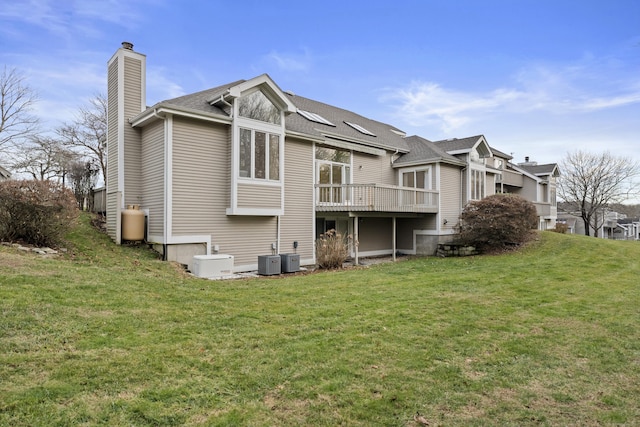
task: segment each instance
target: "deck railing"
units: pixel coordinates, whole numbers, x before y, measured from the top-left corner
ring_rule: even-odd
[[[552,207],[550,203],[546,202],[533,202],[533,203],[536,208],[536,209],[538,216],[540,216],[544,217],[552,215]]]
[[[315,184],[315,205],[317,211],[332,212],[357,211],[380,212],[432,213],[437,213],[439,195],[438,191],[375,184],[345,184],[341,185]]]

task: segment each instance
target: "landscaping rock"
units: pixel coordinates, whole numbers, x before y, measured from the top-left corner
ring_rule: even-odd
[[[32,247],[23,245],[19,243],[4,242],[0,242],[0,245],[3,246],[15,248],[16,250],[24,252],[31,252],[36,254],[45,256],[52,255],[56,255],[60,253],[67,253],[67,248],[61,248],[57,250],[49,247]]]

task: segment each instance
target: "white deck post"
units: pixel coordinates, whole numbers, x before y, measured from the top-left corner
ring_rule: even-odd
[[[392,236],[393,255],[393,260],[395,263],[396,259],[396,216],[392,217]]]
[[[353,242],[355,249],[355,265],[357,266],[359,263],[359,254],[358,250],[359,234],[359,225],[358,216],[354,216],[354,238]]]

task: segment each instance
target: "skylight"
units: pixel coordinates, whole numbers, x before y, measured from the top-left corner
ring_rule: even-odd
[[[344,121],[344,123],[350,126],[359,132],[363,134],[376,137],[376,135],[363,127],[357,124],[350,122]]]
[[[318,123],[324,124],[335,127],[335,124],[334,124],[328,120],[318,114],[303,110],[299,109],[298,108],[298,113],[304,117],[308,120]]]

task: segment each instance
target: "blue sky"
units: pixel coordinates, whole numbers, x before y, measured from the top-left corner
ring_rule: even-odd
[[[432,140],[484,134],[491,145],[523,162],[525,155],[541,163],[559,162],[567,152],[580,149],[596,153],[606,150],[640,160],[640,0],[530,0],[316,1],[272,1],[68,0],[0,0],[0,65],[18,69],[40,97],[36,112],[50,129],[73,118],[77,108],[97,93],[106,93],[106,62],[124,40],[134,43],[134,50],[147,55],[147,104],[268,72],[283,90],[350,110]]]

